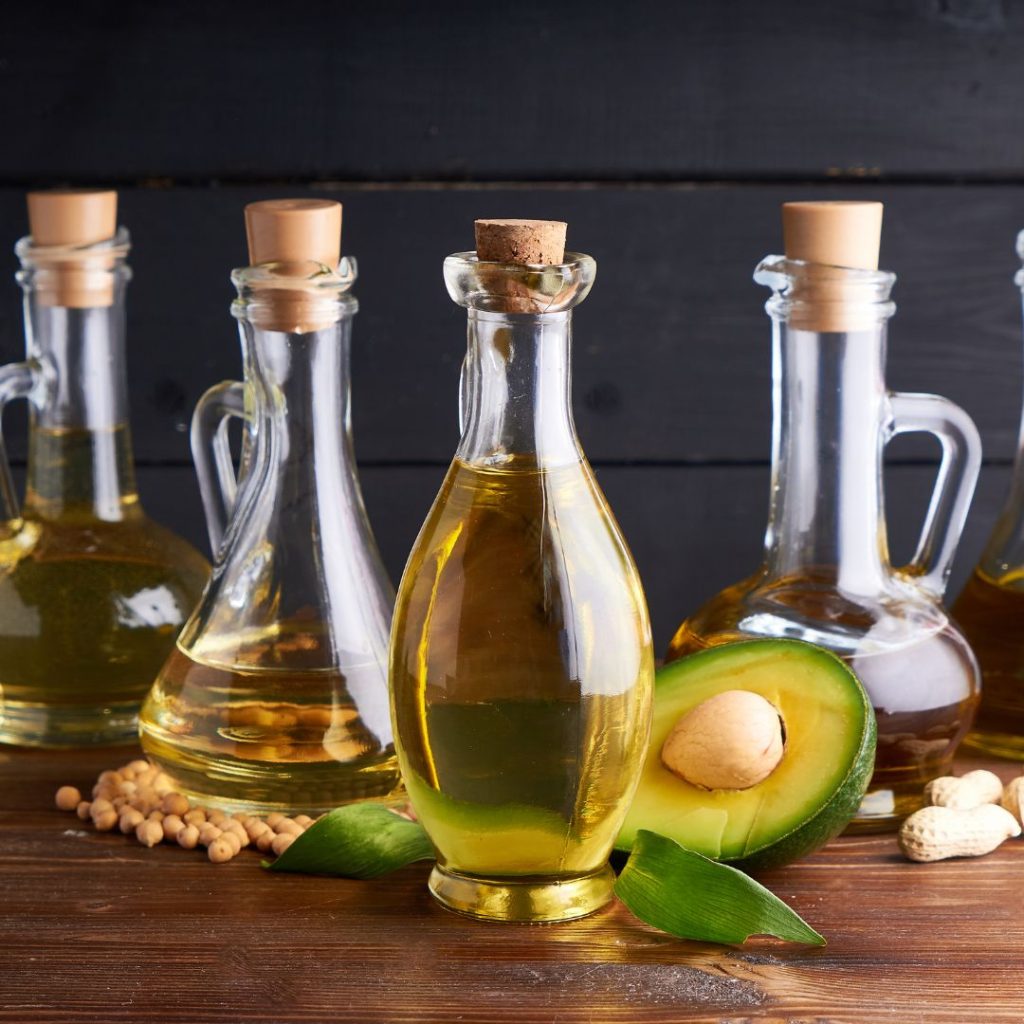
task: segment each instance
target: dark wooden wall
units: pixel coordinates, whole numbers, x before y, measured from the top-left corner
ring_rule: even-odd
[[[345,249],[361,261],[353,379],[355,436],[369,511],[390,569],[396,578],[457,441],[456,381],[464,344],[464,315],[445,296],[439,268],[446,253],[471,247],[475,216],[536,216],[568,219],[571,246],[597,256],[599,281],[576,318],[575,405],[580,434],[636,555],[648,589],[659,647],[686,611],[757,562],[767,503],[770,391],[766,293],[750,280],[757,260],[780,247],[778,205],[789,198],[854,197],[886,201],[882,264],[899,272],[889,361],[892,388],[946,393],[974,414],[985,437],[986,463],[953,584],[969,571],[1002,500],[1015,448],[1021,401],[1020,300],[1013,282],[1015,233],[1024,226],[1024,6],[1001,0],[864,0],[853,5],[791,0],[470,3],[364,2],[18,5],[5,12],[0,41],[0,241],[25,234],[24,188],[63,184],[117,185],[133,243],[129,352],[133,423],[142,491],[150,512],[206,547],[187,444],[189,411],[206,385],[239,372],[228,270],[244,262],[243,204],[257,198],[298,194],[330,195],[345,202]],[[901,440],[888,467],[888,512],[895,556],[909,554],[934,474],[931,445]],[[12,280],[0,293],[0,358],[17,359],[22,347],[18,291]],[[15,459],[23,459],[23,414],[13,409],[5,421]]]

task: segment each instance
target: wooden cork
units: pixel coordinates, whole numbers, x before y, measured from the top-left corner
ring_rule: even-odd
[[[99,243],[113,238],[117,229],[117,192],[110,190],[82,190],[31,191],[27,197],[30,233],[36,246],[83,245]]]
[[[883,208],[880,202],[844,201],[787,202],[782,207],[785,254],[787,258],[809,264],[801,273],[793,294],[795,305],[789,321],[793,328],[823,332],[841,332],[865,329],[877,322],[876,312],[865,300],[863,285],[859,290],[851,275],[844,275],[841,268],[872,271],[878,269]]]
[[[334,271],[339,265],[341,254],[342,205],[336,201],[315,199],[284,199],[255,202],[244,207],[250,264],[255,265],[274,263],[274,275],[281,277],[295,276],[297,287],[260,287],[259,301],[252,306],[252,320],[260,329],[292,333],[308,333],[330,327],[337,319],[335,311],[327,312],[331,299],[300,283],[311,276],[310,263],[322,264]]]
[[[788,259],[823,265],[873,270],[878,268],[883,207],[881,202],[841,201],[820,201],[816,202],[788,202],[783,204],[783,227],[785,254]]]
[[[318,262],[334,269],[339,265],[341,251],[342,205],[336,201],[313,199],[282,199],[256,202],[245,206],[245,218],[250,264]]]
[[[482,261],[523,265],[549,265],[562,263],[564,258],[567,223],[559,221],[512,219],[481,219],[475,221],[476,250],[478,259]]]
[[[112,240],[117,232],[117,192],[110,190],[68,190],[30,192],[27,197],[29,228],[33,246],[40,247],[88,246]],[[114,286],[112,271],[115,259],[108,253],[63,254],[60,258],[38,260],[37,293],[41,304],[73,308],[107,307],[113,304]]]

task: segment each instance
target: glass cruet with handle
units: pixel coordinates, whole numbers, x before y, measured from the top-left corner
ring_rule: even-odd
[[[139,705],[208,578],[209,565],[189,543],[146,516],[136,488],[129,421],[125,347],[125,294],[130,272],[125,262],[130,248],[128,231],[117,227],[117,193],[103,190],[62,190],[28,195],[30,235],[17,242],[26,324],[26,360],[0,368],[0,407],[16,398],[27,398],[30,412],[25,500],[19,509],[6,458],[0,449],[0,500],[4,506],[0,535],[0,742],[44,746],[127,743],[136,740]]]
[[[888,392],[884,379],[887,322],[895,308],[889,297],[895,275],[877,269],[882,212],[879,202],[808,202],[783,205],[786,256],[769,256],[758,266],[754,280],[773,289],[766,307],[773,324],[773,423],[771,497],[763,565],[750,577],[719,593],[684,621],[670,643],[669,661],[710,645],[748,636],[799,638],[826,647],[846,660],[864,683],[877,713],[878,744],[874,777],[852,828],[887,830],[921,804],[924,782],[949,772],[954,753],[972,721],[979,695],[979,671],[970,647],[941,602],[980,467],[981,449],[978,432],[967,414],[944,397]],[[942,461],[915,555],[908,566],[890,565],[884,514],[882,475],[884,446],[894,435],[917,431],[932,433],[942,445]]]
[[[611,897],[609,853],[637,785],[650,729],[653,659],[647,608],[634,562],[575,436],[570,403],[570,334],[572,310],[591,290],[596,265],[590,256],[564,252],[565,224],[545,221],[477,221],[477,251],[452,255],[444,263],[450,297],[468,310],[468,343],[461,388],[462,436],[454,460],[408,560],[396,601],[390,672],[396,741],[409,798],[434,846],[438,861],[428,884],[435,897],[450,909],[489,920],[562,921],[595,911]]]
[[[327,200],[271,200],[246,207],[251,266],[232,273],[239,295],[232,308],[240,324],[246,380],[217,386],[200,405],[193,434],[199,479],[216,556],[212,581],[155,682],[142,712],[142,746],[182,791],[214,805],[263,812],[276,810],[317,813],[350,801],[389,795],[399,783],[388,708],[386,664],[393,594],[369,526],[358,481],[350,432],[348,363],[352,320],[358,306],[350,290],[357,274],[353,259],[340,257],[341,205]],[[245,415],[245,468],[236,487],[222,420]]]

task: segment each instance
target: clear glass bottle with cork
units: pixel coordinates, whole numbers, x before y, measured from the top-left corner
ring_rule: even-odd
[[[1024,424],[1022,420],[1018,451],[1007,497],[981,557],[966,585],[953,606],[953,613],[977,655],[983,676],[983,688],[977,718],[967,740],[968,746],[1003,757],[1024,761]],[[1024,234],[1023,230],[1017,237],[1017,255],[1024,261]],[[1024,272],[1024,268],[1016,273],[1015,283],[1024,290]]]
[[[773,290],[766,307],[773,322],[773,423],[771,495],[764,563],[753,575],[718,594],[683,622],[670,644],[668,660],[708,646],[750,636],[789,637],[822,645],[845,659],[863,681],[877,712],[878,742],[875,775],[853,827],[861,830],[888,829],[920,804],[924,782],[949,772],[954,752],[971,723],[978,700],[979,676],[972,650],[943,607],[942,597],[980,467],[980,437],[971,419],[958,407],[938,395],[890,393],[884,382],[887,322],[895,308],[889,297],[895,275],[877,269],[882,213],[880,203],[785,203],[783,213],[786,255],[766,257],[755,271],[755,280]],[[897,434],[918,431],[936,435],[944,454],[915,555],[906,567],[891,566],[886,536],[882,483],[883,454],[886,443]]]
[[[154,684],[141,716],[143,747],[181,791],[213,805],[260,812],[279,810],[317,813],[354,800],[388,795],[399,783],[387,698],[387,651],[393,595],[366,516],[356,471],[350,427],[348,366],[352,321],[358,305],[351,291],[357,273],[353,258],[340,259],[341,205],[327,200],[275,200],[248,205],[246,219],[251,265],[231,274],[239,295],[231,308],[240,325],[246,381],[220,384],[201,405],[192,440],[216,559],[213,579]],[[221,424],[232,416],[246,418],[247,466],[236,484]]]
[[[142,509],[136,489],[129,424],[125,359],[125,298],[129,236],[117,223],[117,195],[114,191],[72,190],[31,193],[28,197],[30,235],[17,242],[26,323],[26,360],[0,368],[0,407],[15,398],[27,398],[30,410],[27,483],[24,501],[19,509],[6,458],[0,453],[0,742],[44,746],[127,743],[136,740],[139,705],[206,582],[209,565],[193,547],[149,518]]]
[[[590,291],[597,266],[591,256],[564,252],[565,224],[545,221],[477,221],[477,252],[458,253],[445,260],[444,275],[450,297],[468,310],[468,344],[462,384],[462,436],[454,460],[411,554],[397,595],[390,672],[396,740],[409,797],[437,852],[429,889],[446,907],[480,918],[535,921],[563,920],[588,914],[609,900],[614,877],[607,859],[639,778],[650,729],[653,660],[647,608],[634,562],[575,436],[570,403],[570,334],[572,310]]]

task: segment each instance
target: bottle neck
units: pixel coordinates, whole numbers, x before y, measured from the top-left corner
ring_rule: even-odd
[[[252,418],[250,429],[251,461],[243,478],[222,558],[226,562],[243,564],[247,588],[265,576],[273,596],[274,620],[310,617],[328,623],[333,652],[324,651],[333,661],[362,657],[384,663],[391,605],[368,598],[376,594],[393,596],[368,523],[357,474],[351,436],[349,364],[353,302],[338,321],[306,333],[266,330],[243,318],[241,324]],[[252,562],[256,551],[265,552],[258,567]]]
[[[798,329],[776,316],[773,321],[773,421],[771,505],[766,540],[766,569],[771,579],[808,575],[834,584],[848,594],[871,595],[884,590],[891,576],[883,513],[882,456],[889,404],[884,380],[886,320],[849,332],[829,333]]]
[[[571,311],[537,314],[500,313],[471,308],[468,312],[468,344],[462,383],[463,434],[457,455],[465,462],[498,466],[510,463],[548,468],[578,462],[582,456],[571,413]]]
[[[347,318],[308,333],[289,333],[260,329],[245,321],[242,326],[247,366],[253,391],[255,421],[253,458],[262,468],[264,489],[270,487],[290,501],[281,508],[288,517],[310,519],[317,515],[318,497],[338,492],[352,466],[348,370],[351,321]]]
[[[79,512],[112,522],[138,511],[129,426],[125,358],[125,321],[124,286],[127,275],[115,272],[110,304],[79,307],[52,304],[53,294],[27,283],[25,297],[27,356],[39,383],[30,396],[31,412],[25,515],[48,518]]]

